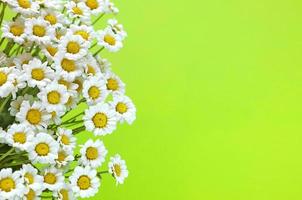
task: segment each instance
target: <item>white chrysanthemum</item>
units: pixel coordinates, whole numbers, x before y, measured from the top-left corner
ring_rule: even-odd
[[[118,23],[119,22],[115,19],[109,19],[107,23],[108,23],[108,24],[111,28],[113,31],[114,32],[120,36],[122,40],[126,38],[124,37],[127,37],[127,33],[124,29],[123,25]]]
[[[97,32],[97,36],[98,42],[99,45],[105,47],[108,51],[112,52],[116,52],[122,48],[123,46],[123,44],[120,36],[119,35],[114,33],[111,28],[106,28],[105,30],[101,30]]]
[[[103,13],[105,8],[108,3],[108,1],[106,0],[81,0],[83,1],[85,6],[88,8],[91,13],[91,14],[96,15],[97,15],[101,13]]]
[[[104,101],[106,98],[108,94],[108,92],[106,88],[106,82],[101,74],[99,74],[96,76],[88,77],[88,79],[84,81],[83,86],[83,96],[86,100],[89,105],[93,105]]]
[[[71,92],[76,91],[76,90],[78,87],[78,85],[70,81],[65,80],[63,77],[56,77],[57,82],[61,85],[64,85],[67,89],[67,90]]]
[[[72,34],[81,36],[84,40],[91,42],[94,38],[95,37],[95,33],[93,28],[92,26],[82,25],[76,25],[72,24],[70,27],[70,30]]]
[[[101,103],[94,106],[89,107],[85,112],[85,114],[83,118],[84,122],[84,124],[87,130],[93,132],[96,136],[105,135],[112,133],[116,128],[117,119],[114,110],[107,104]]]
[[[53,195],[55,195],[53,196],[59,199],[57,200],[75,200],[75,198],[70,185],[65,183],[64,183],[62,187],[57,190]]]
[[[98,189],[100,186],[100,181],[98,177],[97,176],[97,171],[87,166],[84,168],[85,167],[81,167],[77,166],[74,170],[73,174],[69,177],[71,187],[76,197],[78,197],[85,198],[94,196],[98,191]]]
[[[43,182],[44,189],[48,189],[52,191],[55,191],[62,187],[62,186],[64,183],[64,177],[62,171],[54,167],[52,167],[44,169],[42,175],[44,179],[44,184]]]
[[[116,115],[119,121],[122,122],[126,121],[128,124],[132,124],[133,122],[136,118],[136,109],[131,99],[128,97],[124,95],[120,94],[116,94],[114,95],[113,96],[113,101],[109,104],[112,106],[116,113]]]
[[[80,97],[78,93],[74,92],[71,92],[70,90],[70,95],[68,101],[65,105],[67,109],[68,110],[73,109],[77,107],[80,100]]]
[[[89,53],[83,60],[84,70],[87,75],[90,76],[92,75],[93,76],[97,74],[101,73],[101,70],[99,65],[96,59]]]
[[[22,70],[16,69],[18,68],[13,68],[12,73],[14,77],[13,82],[14,88],[11,92],[13,97],[13,99],[15,99],[17,95],[17,92],[21,89],[25,88],[27,84],[26,83],[26,75],[24,71]]]
[[[118,93],[119,94],[125,94],[125,85],[122,81],[117,75],[110,71],[107,71],[106,75],[105,73],[105,77],[107,82],[106,87],[107,85],[107,90],[113,93],[114,94]]]
[[[69,94],[66,87],[56,82],[53,82],[48,85],[36,95],[39,97],[48,112],[57,111],[62,111],[66,109],[64,105],[66,103],[67,103],[69,96]]]
[[[19,55],[13,59],[14,65],[19,69],[25,69],[22,67],[24,64],[28,64],[33,58],[31,54],[29,53],[24,53]]]
[[[55,43],[56,41],[56,44],[60,42],[61,38],[65,36],[67,33],[69,29],[65,27],[57,27],[55,30],[55,37],[53,39]]]
[[[68,59],[73,60],[77,60],[82,58],[87,55],[89,46],[90,43],[82,38],[82,36],[76,35],[72,35],[71,33],[67,33],[66,36],[62,37],[59,43],[58,50],[59,48],[59,50],[58,54],[62,54],[63,55]]]
[[[32,0],[13,0],[11,4],[12,6],[12,8],[15,12],[20,13],[26,16],[31,16],[37,14],[38,14],[39,10],[39,5],[36,1]]]
[[[79,18],[80,21],[85,24],[90,24],[91,22],[90,18],[91,14],[89,9],[85,6],[84,2],[82,2],[68,1],[65,5],[65,6],[67,9],[67,13],[69,17],[73,19],[78,18]]]
[[[51,26],[56,27],[61,27],[65,25],[66,24],[66,20],[64,15],[57,11],[49,8],[50,9],[42,9],[41,12],[41,17],[46,21],[48,21]]]
[[[21,150],[26,150],[29,145],[31,145],[31,142],[34,138],[34,133],[31,127],[25,124],[12,124],[7,131],[5,138],[8,144]]]
[[[72,150],[66,150],[60,149],[58,152],[58,158],[56,160],[57,167],[61,168],[62,167],[66,166],[71,163],[74,159],[73,152]]]
[[[29,158],[32,162],[33,163],[53,164],[55,164],[55,159],[57,159],[58,155],[59,146],[58,142],[53,139],[49,134],[45,133],[38,133],[33,141],[31,146],[28,148]]]
[[[58,137],[57,140],[60,144],[63,149],[68,151],[69,150],[73,150],[75,148],[76,144],[76,139],[72,133],[72,130],[68,129],[58,128],[56,133]]]
[[[1,199],[13,199],[18,197],[22,197],[26,191],[26,189],[23,183],[24,183],[19,171],[12,172],[12,169],[10,168],[6,168],[8,169],[2,169],[0,172],[0,195]]]
[[[30,164],[23,164],[21,169],[20,170],[21,175],[24,180],[26,186],[30,187],[31,188],[35,190],[33,191],[38,191],[44,188],[42,187],[43,181],[43,177],[38,174],[38,170]]]
[[[51,41],[55,36],[54,32],[54,28],[51,26],[50,26],[49,22],[41,18],[33,18],[29,19],[26,19],[25,24],[25,31],[28,37],[26,38],[30,41],[40,44],[47,44],[51,42]]]
[[[57,110],[50,112],[51,116],[51,117],[50,121],[57,125],[60,125],[62,121],[61,117],[65,114],[65,110]]]
[[[3,98],[8,96],[14,89],[15,88],[13,82],[14,84],[14,74],[12,72],[13,68],[3,67],[4,68],[0,68],[0,98]]]
[[[96,58],[102,72],[103,73],[108,73],[106,72],[111,71],[111,64],[108,60],[108,59],[103,58],[98,55]]]
[[[42,189],[34,189],[30,187],[29,187],[27,192],[25,193],[23,197],[17,198],[13,200],[40,200],[41,198],[40,194],[41,195],[43,191]]]
[[[83,69],[81,61],[77,61],[69,59],[61,55],[60,56],[56,56],[54,62],[55,60],[54,66],[56,69],[56,71],[57,75],[63,77],[65,80],[70,81],[74,81],[76,77],[79,77],[82,73]]]
[[[36,0],[40,5],[41,7],[50,8],[48,9],[62,10],[63,6],[63,5],[65,2],[66,1],[58,0]]]
[[[98,140],[94,141],[90,139],[84,144],[80,151],[81,155],[81,157],[79,161],[83,166],[90,166],[93,168],[95,168],[100,167],[105,160],[105,158],[108,152],[104,145],[102,141]]]
[[[123,184],[125,179],[128,177],[128,172],[127,167],[125,161],[121,159],[120,155],[115,155],[115,156],[110,158],[110,161],[108,165],[109,171],[115,178],[117,182],[117,184]]]
[[[26,73],[26,77],[27,81],[29,87],[33,87],[38,86],[39,88],[43,88],[53,80],[55,76],[54,72],[51,68],[47,66],[48,63],[46,62],[42,63],[40,59],[35,58],[28,63],[30,64],[24,64],[23,67]]]
[[[115,14],[115,15],[119,13],[119,9],[115,6],[113,2],[109,2],[105,8],[105,12],[111,14],[109,13]]]
[[[16,100],[11,101],[10,106],[8,110],[10,111],[10,115],[15,116],[20,110],[21,105],[23,101],[29,101],[31,105],[34,101],[34,97],[31,95],[26,94],[23,96],[18,96]]]
[[[2,33],[3,31],[2,37],[8,38],[13,40],[15,42],[19,44],[21,44],[23,43],[26,36],[24,23],[24,19],[20,17],[15,21],[7,22],[3,24],[2,29]]]
[[[58,52],[58,45],[54,43],[50,43],[52,44],[43,45],[42,48],[42,50],[43,54],[47,57],[49,61],[53,61]]]

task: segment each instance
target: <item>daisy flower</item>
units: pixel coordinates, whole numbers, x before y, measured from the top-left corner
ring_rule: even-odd
[[[75,148],[76,144],[76,139],[72,133],[72,130],[68,129],[60,128],[58,128],[56,133],[58,137],[57,136],[57,140],[63,149],[68,151],[69,150],[73,150]]]
[[[103,58],[98,55],[97,57],[96,55],[96,59],[100,67],[102,73],[106,73],[111,70],[111,64],[108,60],[108,59]]]
[[[124,29],[123,25],[118,23],[119,22],[115,19],[109,19],[108,22],[107,22],[110,27],[114,33],[118,34],[121,38],[122,40],[126,38],[124,37],[127,37],[127,34],[125,30]]]
[[[57,111],[63,111],[66,109],[64,105],[66,103],[67,103],[69,96],[69,94],[66,87],[56,82],[53,82],[48,85],[42,90],[37,94],[38,97],[42,102],[48,112]]]
[[[48,189],[52,191],[55,191],[62,187],[62,186],[64,183],[64,177],[61,170],[56,169],[58,168],[53,167],[49,167],[49,168],[44,169],[42,175],[44,179],[44,181],[43,185],[44,189]]]
[[[15,0],[10,2],[12,2],[12,8],[15,12],[20,13],[26,16],[31,16],[37,14],[39,9],[39,5],[36,1],[32,0]]]
[[[59,0],[36,0],[38,4],[39,2],[40,6],[40,7],[44,7],[50,9],[58,10],[62,10],[63,4],[64,2],[65,4],[65,1]]]
[[[31,54],[29,53],[24,53],[22,54],[21,54],[14,58],[13,61],[17,68],[20,69],[25,69],[21,67],[25,64],[28,64],[33,58]]]
[[[23,43],[26,36],[24,23],[24,19],[20,17],[15,21],[7,22],[2,26],[2,33],[3,31],[2,37],[8,38],[13,40],[15,42],[19,44],[21,44]]]
[[[82,23],[86,24],[90,24],[90,18],[91,14],[89,9],[85,6],[84,2],[82,2],[68,1],[65,5],[65,6],[67,9],[67,13],[69,16],[69,17],[73,19],[78,18]]]
[[[85,198],[94,196],[98,191],[98,189],[100,186],[100,181],[98,177],[97,176],[97,171],[87,166],[85,167],[81,167],[77,166],[74,170],[73,174],[69,177],[71,187],[76,197],[78,197]]]
[[[119,77],[112,72],[111,71],[107,71],[106,75],[105,73],[105,78],[107,81],[106,87],[107,85],[107,90],[113,93],[114,94],[118,93],[119,94],[124,94],[125,92],[125,85]]]
[[[85,112],[85,114],[83,118],[84,122],[84,124],[87,130],[93,132],[96,136],[105,135],[112,133],[116,128],[116,123],[117,121],[115,113],[108,104],[100,103],[94,106],[90,106]]]
[[[53,61],[55,56],[57,55],[58,49],[58,45],[54,43],[50,43],[52,44],[43,45],[42,47],[42,51],[46,57],[47,57],[49,61]]]
[[[14,79],[13,77],[13,82],[14,88],[11,92],[13,97],[13,99],[15,99],[17,95],[17,92],[21,89],[25,88],[27,84],[26,83],[26,75],[24,71],[22,70],[16,69],[18,68],[13,68],[12,72]]]
[[[69,59],[65,57],[61,54],[61,55],[55,57],[54,64],[55,69],[56,68],[56,74],[64,78],[65,80],[70,81],[74,81],[76,77],[79,77],[82,73],[83,69],[81,61],[77,60],[77,61]]]
[[[93,15],[97,15],[103,12],[104,12],[104,7],[105,9],[106,3],[109,1],[99,0],[83,0],[84,4],[90,11]]]
[[[97,36],[98,44],[101,46],[105,47],[108,51],[112,52],[116,52],[122,48],[123,46],[123,44],[121,38],[118,34],[115,34],[111,28],[105,28],[107,29],[103,30],[97,32]]]
[[[61,117],[65,114],[65,110],[57,110],[50,112],[51,116],[51,117],[50,121],[57,125],[61,124],[62,120]]]
[[[33,163],[53,164],[55,164],[55,159],[57,159],[58,155],[59,145],[49,134],[45,133],[38,133],[33,141],[31,146],[28,148],[29,158]]]
[[[44,9],[42,10],[41,11],[41,15],[45,21],[48,21],[51,26],[56,27],[60,27],[66,24],[66,21],[64,15],[60,13],[53,9]]]
[[[115,156],[110,158],[110,161],[108,165],[109,171],[115,178],[117,182],[117,184],[123,184],[125,179],[128,177],[128,172],[127,167],[125,161],[121,159],[120,155],[115,155]]]
[[[83,60],[84,69],[85,73],[89,76],[91,75],[93,76],[97,74],[100,74],[101,72],[100,67],[97,61],[93,56],[94,55],[88,54]]]
[[[31,141],[32,141],[34,137],[34,133],[31,127],[26,125],[27,124],[12,124],[7,131],[5,138],[8,144],[21,150],[26,150],[29,145],[31,145]]]
[[[100,167],[105,160],[105,158],[108,152],[104,145],[102,141],[98,140],[97,139],[94,143],[91,139],[84,144],[80,151],[81,155],[82,155],[79,161],[83,166],[90,166],[93,168],[95,168]]]
[[[14,79],[14,74],[10,72],[12,72],[12,68],[4,67],[2,68],[0,68],[0,98],[3,98],[8,96],[14,89],[14,83],[13,85]]]
[[[106,89],[106,83],[102,75],[98,74],[97,76],[88,77],[88,79],[84,81],[83,86],[83,96],[87,101],[88,104],[91,105],[102,102],[105,100],[108,94],[108,92]]]
[[[28,37],[27,38],[28,40],[39,44],[46,44],[50,43],[52,38],[55,36],[54,32],[54,28],[51,26],[50,26],[49,22],[45,20],[42,18],[33,18],[29,19],[26,19],[25,24],[25,33],[26,33]]]
[[[26,191],[26,188],[24,187],[23,180],[20,175],[20,172],[18,171],[13,172],[11,168],[6,168],[8,169],[2,169],[0,172],[0,197],[3,199],[13,199],[17,197],[22,197]]]
[[[42,189],[36,189],[28,188],[28,191],[23,195],[25,196],[19,199],[34,200],[40,200],[41,198],[40,196],[42,193],[43,192]]]
[[[38,174],[38,170],[36,168],[29,164],[23,164],[21,169],[20,170],[21,175],[25,182],[25,185],[35,190],[35,191],[43,189],[42,187],[43,181],[43,177]]]
[[[67,89],[67,90],[71,92],[72,91],[76,91],[76,90],[78,87],[78,85],[72,82],[66,80],[62,77],[57,77],[57,81],[60,85],[64,85]]]
[[[70,30],[72,34],[81,36],[84,40],[91,42],[94,38],[95,35],[93,27],[85,25],[76,25],[72,24],[70,27]]]
[[[105,6],[105,11],[106,13],[110,13],[115,14],[115,15],[119,13],[119,9],[115,6],[113,2],[109,2],[109,4],[107,4],[106,8]]]
[[[73,192],[70,185],[65,183],[64,183],[62,187],[61,185],[61,189],[60,187],[54,194],[54,197],[56,197],[60,200],[66,200],[71,199],[69,200],[74,200],[75,198],[73,194]]]
[[[136,109],[131,99],[128,97],[124,95],[120,94],[115,94],[117,95],[113,95],[113,100],[110,104],[114,109],[116,113],[117,119],[121,122],[127,121],[126,122],[131,125],[136,118]]]
[[[36,87],[42,88],[46,86],[48,84],[53,80],[55,75],[53,70],[49,67],[47,65],[48,63],[46,62],[42,63],[40,59],[34,58],[33,60],[29,61],[29,63],[28,64],[24,64],[23,67],[25,71],[26,75],[26,79],[29,87],[33,87],[38,86]]]
[[[73,151],[71,150],[66,150],[60,149],[58,152],[58,158],[56,159],[56,163],[59,168],[60,168],[67,165],[74,160]]]
[[[10,111],[10,115],[13,116],[15,116],[20,110],[21,105],[23,101],[29,101],[31,105],[32,104],[34,100],[34,97],[31,95],[26,94],[23,96],[18,96],[16,100],[11,101],[10,106],[10,108],[8,110]]]
[[[75,92],[71,92],[67,103],[65,105],[67,109],[68,110],[73,109],[77,107],[80,100],[80,99],[79,95]]]

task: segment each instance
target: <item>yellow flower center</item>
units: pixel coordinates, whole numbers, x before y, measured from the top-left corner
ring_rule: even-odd
[[[68,72],[71,72],[76,70],[76,66],[74,61],[72,60],[70,60],[65,58],[61,61],[61,65],[64,70]]]
[[[112,36],[108,34],[104,36],[104,41],[110,45],[113,46],[116,44],[116,39]]]
[[[95,68],[90,65],[87,65],[87,72],[88,74],[92,74],[95,75],[96,73],[95,69],[93,69]]]
[[[78,30],[80,31],[76,31],[75,34],[76,35],[80,35],[83,39],[88,40],[89,38],[89,33],[88,33],[85,31],[84,31]]]
[[[55,91],[52,91],[47,94],[47,99],[50,104],[56,104],[60,103],[61,95],[59,92]]]
[[[44,182],[50,184],[55,184],[57,180],[56,176],[55,175],[55,174],[49,172],[45,174],[44,177]]]
[[[65,153],[66,152],[60,151],[58,154],[58,159],[56,159],[60,162],[63,162],[66,158],[67,157]]]
[[[54,56],[58,51],[58,49],[54,47],[50,46],[47,46],[46,49],[51,56]]]
[[[113,169],[114,167],[114,171],[116,175],[117,176],[119,176],[117,177],[121,176],[121,174],[122,170],[120,165],[116,164],[114,164]]]
[[[120,113],[121,114],[126,113],[128,109],[127,105],[125,103],[119,102],[116,106],[116,111]]]
[[[15,36],[19,36],[23,34],[24,32],[24,26],[18,25],[12,25],[10,28],[10,32]]]
[[[98,158],[98,152],[97,148],[93,147],[88,147],[86,151],[86,155],[87,159],[92,160],[94,160]]]
[[[77,92],[81,92],[83,88],[83,84],[82,84],[81,80],[77,79],[73,82],[78,85],[78,86],[77,90],[76,88]]]
[[[34,25],[33,28],[33,34],[36,36],[41,37],[45,36],[46,32],[46,31],[45,27],[38,25]]]
[[[74,41],[70,42],[67,44],[67,51],[68,53],[77,54],[80,50],[81,47],[80,46],[77,42],[72,42]]]
[[[31,174],[27,172],[24,176],[27,180],[29,184],[33,184],[34,182],[34,176]]]
[[[77,182],[78,187],[82,190],[86,190],[91,187],[91,181],[89,177],[85,175],[81,175],[83,176],[80,176]]]
[[[57,19],[56,16],[49,14],[45,16],[44,19],[50,23],[52,25],[56,24],[57,23]]]
[[[25,196],[27,200],[34,200],[36,198],[36,194],[33,189],[29,189],[29,191]]]
[[[60,39],[60,38],[64,35],[59,32],[56,32],[55,38],[56,37],[59,41]]]
[[[19,6],[25,9],[27,9],[31,7],[31,3],[30,0],[18,0],[18,2]]]
[[[78,7],[77,6],[72,8],[74,14],[79,15],[83,15],[83,11]]]
[[[70,144],[70,140],[68,136],[64,135],[62,135],[61,138],[61,142],[65,145],[69,145]]]
[[[100,95],[101,91],[95,86],[93,86],[89,88],[88,92],[89,96],[94,100],[97,99]]]
[[[0,73],[0,86],[1,86],[7,82],[7,75],[5,73],[1,72]]]
[[[107,124],[107,116],[103,113],[96,113],[92,119],[93,123],[94,123],[95,127],[100,128],[104,128]]]
[[[11,178],[7,177],[9,178],[4,178],[0,180],[0,188],[2,191],[9,192],[14,189],[15,189],[15,181]]]
[[[86,5],[92,10],[97,9],[99,5],[98,6],[98,1],[96,0],[86,0]]]
[[[50,150],[49,146],[47,145],[49,144],[44,143],[40,143],[36,145],[35,149],[36,153],[40,156],[45,156],[49,154]]]
[[[40,123],[41,121],[42,116],[40,111],[36,109],[30,109],[27,113],[26,118],[28,122],[34,125],[36,125]]]
[[[38,81],[40,81],[44,79],[45,75],[44,76],[44,71],[40,68],[34,68],[36,69],[32,69],[31,74],[32,78]]]
[[[70,86],[70,82],[67,81],[63,79],[61,79],[57,82],[60,84],[66,86],[66,88],[69,88]]]
[[[68,190],[64,189],[62,189],[59,191],[62,196],[62,200],[69,200]]]
[[[114,91],[118,90],[118,81],[114,79],[110,78],[107,80],[107,89],[110,90]]]
[[[26,141],[26,134],[23,132],[17,132],[13,135],[13,139],[15,143],[17,143],[24,144]]]

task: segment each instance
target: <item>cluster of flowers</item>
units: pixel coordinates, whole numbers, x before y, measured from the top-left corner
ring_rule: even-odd
[[[111,52],[115,52],[122,48],[124,39],[127,35],[122,26],[114,19],[109,19],[104,30],[95,30],[93,26],[106,14],[117,14],[118,10],[110,0],[0,0],[0,25],[2,29],[2,37],[0,41],[0,48],[4,51],[0,52],[0,199],[26,199],[30,200],[48,198],[67,200],[68,199],[85,198],[93,196],[98,192],[102,175],[107,173],[112,175],[118,184],[122,184],[128,175],[128,171],[125,162],[118,154],[111,157],[105,171],[99,171],[105,160],[108,152],[103,143],[98,137],[110,134],[116,129],[117,124],[125,122],[132,124],[136,117],[136,109],[130,98],[125,95],[125,84],[111,70],[111,64],[105,59],[99,56],[100,52],[105,49]],[[95,139],[89,139],[82,145],[77,145],[76,134],[83,133],[88,134],[93,133]],[[6,13],[15,13],[11,20],[4,22],[4,18],[10,18]]]

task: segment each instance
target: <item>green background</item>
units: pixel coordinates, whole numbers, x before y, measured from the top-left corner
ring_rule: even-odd
[[[111,177],[104,177],[100,195],[92,199],[123,200],[168,200],[201,199],[212,200],[302,200],[302,150],[301,139],[302,61],[301,57],[302,49],[302,0],[214,0],[206,1],[189,0],[185,1],[165,0],[132,0],[130,1],[114,1],[121,11],[118,17],[128,31],[129,36],[122,51],[116,54],[107,55],[113,63],[113,68],[127,84],[127,94],[132,97],[138,108],[137,119],[133,126],[123,125],[113,134],[104,138],[105,143],[111,154],[118,152],[126,159],[131,174],[123,186],[116,187]]]

